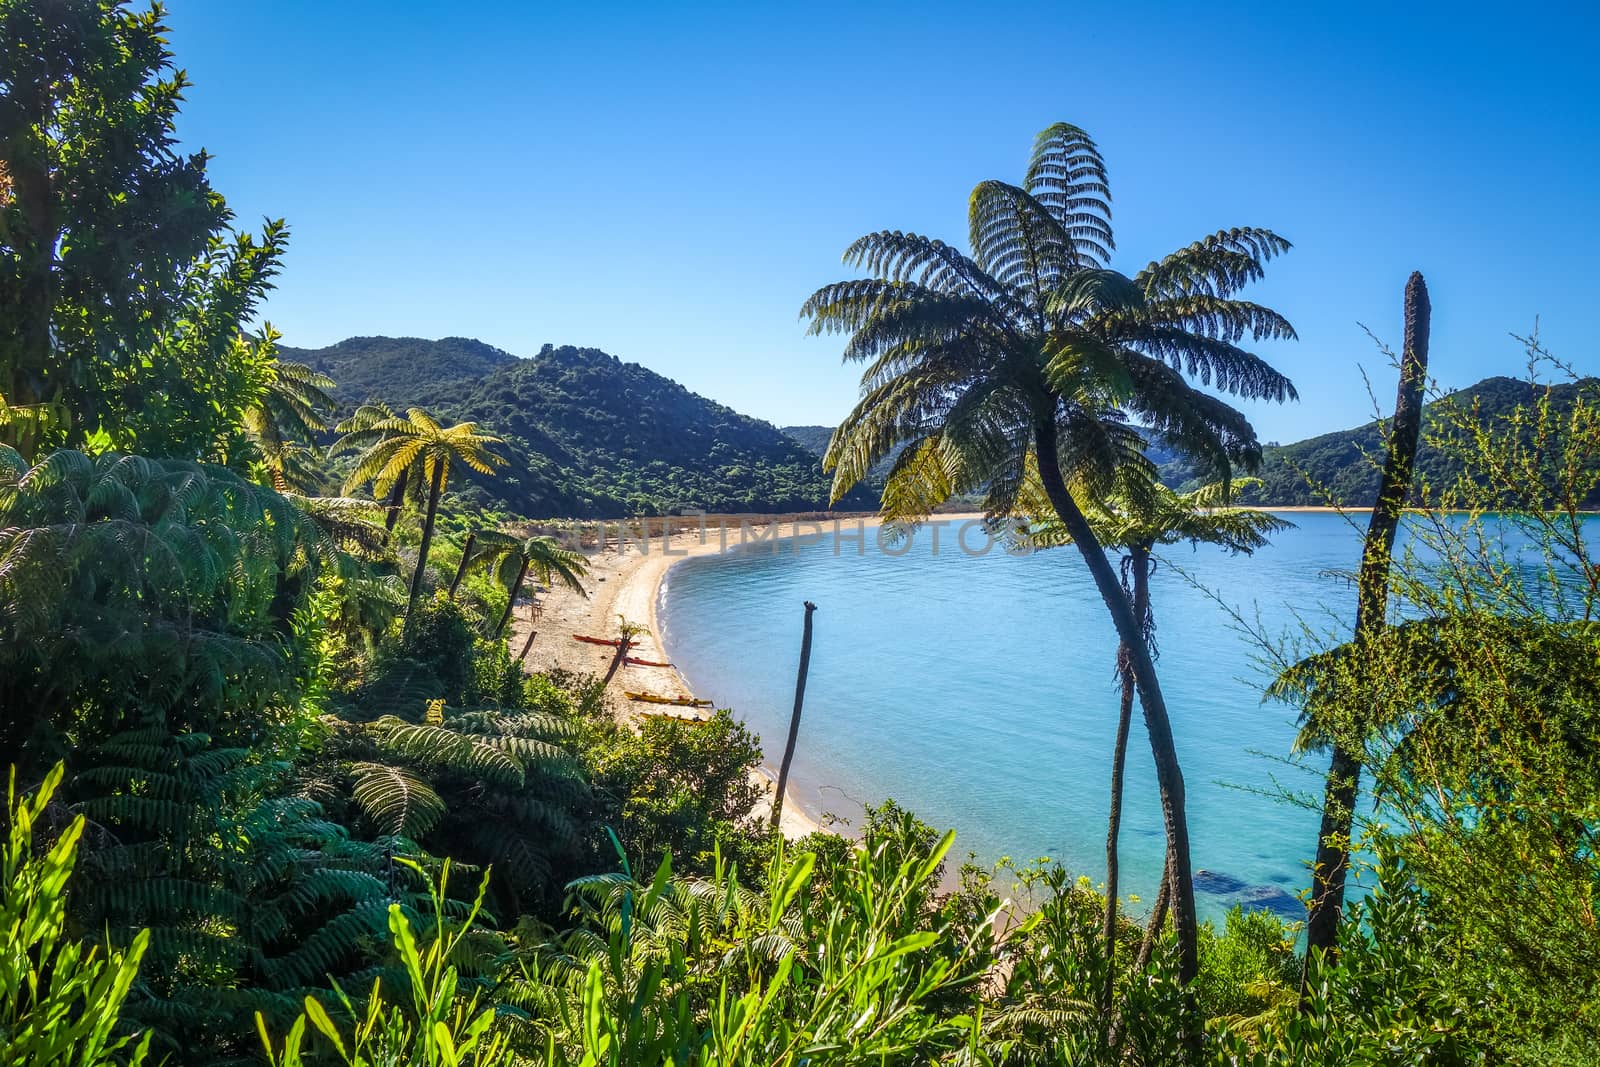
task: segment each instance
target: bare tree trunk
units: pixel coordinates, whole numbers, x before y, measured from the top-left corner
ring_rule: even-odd
[[[1106,847],[1107,872],[1105,889],[1106,897],[1103,925],[1104,952],[1106,961],[1106,976],[1102,996],[1102,1013],[1109,1020],[1114,988],[1116,936],[1119,884],[1119,840],[1124,786],[1126,753],[1131,723],[1131,714],[1135,693],[1135,681],[1131,670],[1127,645],[1120,645],[1118,652],[1117,668],[1121,679],[1121,696],[1111,778],[1111,790]],[[1133,612],[1143,628],[1149,616],[1148,550],[1135,545],[1130,551],[1129,563],[1133,572]]]
[[[1179,946],[1181,982],[1188,985],[1198,973],[1197,926],[1186,815],[1185,790],[1167,708],[1141,626],[1111,564],[1064,481],[1059,464],[1053,418],[1036,427],[1035,441],[1040,480],[1055,511],[1082,555],[1111,616],[1119,638],[1127,648],[1152,747],[1173,869],[1173,908]],[[1185,1035],[1197,1048],[1199,1034]]]
[[[518,662],[524,662],[530,650],[536,636],[537,632],[530,619],[530,632],[517,658]]]
[[[453,601],[469,565],[476,538],[476,531],[469,533],[463,548],[461,559],[449,588],[447,599]]]
[[[1354,640],[1357,644],[1371,639],[1384,628],[1392,552],[1398,525],[1412,482],[1420,435],[1430,336],[1431,304],[1422,274],[1413,272],[1405,288],[1405,338],[1395,410],[1383,474],[1365,538],[1358,582],[1358,601]],[[1313,873],[1312,895],[1307,920],[1307,950],[1301,992],[1304,1005],[1313,957],[1318,953],[1334,954],[1345,895],[1354,806],[1359,793],[1360,751],[1348,748],[1335,736]]]
[[[444,464],[442,460],[435,464],[433,477],[431,483],[418,557],[409,592],[406,620],[408,625],[414,612],[424,579],[426,564],[434,532],[437,509],[442,490],[444,472]]]
[[[493,636],[498,637],[502,634],[513,613],[515,602],[525,581],[531,562],[524,556],[516,578],[511,587],[507,605],[494,631]]]
[[[809,601],[804,601],[804,613],[803,634],[792,716],[784,752],[780,766],[772,808],[770,825],[775,832],[779,827],[789,771],[795,748],[800,724],[813,638],[813,615],[817,606]]]

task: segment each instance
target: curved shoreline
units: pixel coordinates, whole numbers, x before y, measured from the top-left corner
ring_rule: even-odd
[[[536,619],[519,610],[510,626],[512,650],[520,650],[531,624],[540,630],[524,666],[532,672],[563,668],[580,674],[603,675],[614,653],[610,648],[571,641],[572,634],[614,637],[620,616],[649,629],[638,637],[634,650],[636,658],[669,661],[660,609],[662,590],[673,567],[687,559],[731,553],[752,543],[766,545],[818,532],[825,535],[834,521],[851,533],[877,529],[883,522],[877,515],[841,515],[826,521],[794,520],[786,516],[664,536],[657,534],[644,541],[625,538],[589,551],[590,577],[586,582],[587,598],[561,588],[540,593]],[[637,725],[644,717],[644,706],[624,699],[623,690],[647,691],[669,696],[696,695],[690,682],[676,666],[656,668],[624,666],[612,682],[612,710],[620,721]],[[814,783],[798,776],[784,809],[780,829],[791,840],[822,829],[819,813],[807,810],[797,800]],[[768,800],[757,811],[763,815],[774,789],[780,752],[763,751],[763,764],[754,774]],[[934,522],[982,520],[981,514],[958,513],[931,517]],[[1261,509],[1280,512],[1334,511],[1339,509],[1304,507]]]
[[[700,531],[606,545],[590,553],[591,578],[585,583],[590,595],[585,598],[561,588],[541,594],[537,620],[518,613],[511,624],[511,648],[519,651],[531,624],[540,630],[524,666],[529,671],[564,669],[593,675],[603,675],[613,654],[610,648],[571,641],[574,632],[605,637],[615,634],[619,616],[649,629],[636,640],[636,658],[668,661],[659,607],[661,592],[671,569],[686,559],[733,552],[748,541],[744,538],[785,540],[795,535],[793,524],[780,518],[763,523],[751,523],[735,529]],[[643,718],[642,708],[620,696],[625,688],[671,695],[694,695],[693,687],[675,665],[668,668],[623,667],[613,681],[613,710],[620,720],[636,724]],[[801,808],[794,798],[805,793],[798,778],[781,815],[780,830],[791,841],[823,829],[819,815]],[[763,765],[752,774],[768,799],[756,809],[756,817],[766,817],[775,787],[777,754],[763,750]],[[869,531],[882,525],[877,516],[839,517],[837,521]],[[825,525],[801,521],[799,531],[803,536]]]

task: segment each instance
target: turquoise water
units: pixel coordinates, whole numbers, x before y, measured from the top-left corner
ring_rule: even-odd
[[[981,862],[1049,857],[1098,882],[1104,875],[1104,825],[1118,695],[1113,669],[1115,641],[1105,610],[1076,550],[973,556],[955,548],[956,526],[944,523],[937,552],[926,527],[897,556],[882,552],[870,531],[864,556],[850,543],[747,545],[728,554],[688,559],[670,571],[659,612],[667,650],[698,694],[737,710],[777,760],[789,722],[804,600],[816,602],[814,649],[790,795],[812,814],[832,813],[858,822],[862,806],[890,796],[936,826],[957,828],[956,855],[974,854]],[[1162,676],[1187,787],[1193,848],[1203,916],[1218,917],[1235,900],[1303,890],[1318,814],[1280,799],[1283,788],[1320,797],[1319,778],[1286,762],[1295,730],[1291,708],[1263,702],[1259,647],[1217,602],[1218,598],[1273,636],[1304,621],[1319,630],[1342,630],[1355,605],[1349,582],[1328,572],[1355,569],[1362,533],[1337,514],[1294,514],[1296,526],[1251,558],[1183,546],[1166,550],[1151,583]],[[1164,840],[1149,745],[1137,709],[1130,741],[1122,851],[1124,890],[1149,899],[1160,876]],[[1319,776],[1326,763],[1319,755],[1308,766]],[[981,548],[984,538],[973,530],[967,544]]]

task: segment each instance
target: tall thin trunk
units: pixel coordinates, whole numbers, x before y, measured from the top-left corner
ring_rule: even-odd
[[[396,478],[386,502],[385,531],[386,538],[391,535],[396,524],[402,508],[407,481],[410,471],[405,468]]]
[[[1142,972],[1148,965],[1149,960],[1164,928],[1172,896],[1172,862],[1170,853],[1167,854],[1160,887],[1152,910],[1152,914],[1134,964],[1135,973]]]
[[[1405,333],[1395,411],[1385,464],[1365,539],[1358,583],[1358,600],[1354,639],[1357,644],[1371,639],[1384,628],[1392,552],[1400,518],[1412,485],[1415,462],[1419,444],[1430,335],[1431,306],[1424,278],[1414,271],[1405,288]],[[1307,920],[1307,963],[1302,979],[1302,1004],[1306,993],[1314,949],[1330,955],[1336,950],[1337,935],[1344,901],[1354,809],[1360,786],[1360,753],[1334,739],[1313,875],[1312,897]]]
[[[421,591],[428,556],[434,532],[437,509],[442,490],[445,467],[443,459],[435,463],[431,482],[417,562],[410,586],[406,619],[409,624]]]
[[[517,662],[524,662],[530,650],[537,633],[537,629],[530,624],[530,631],[526,640],[520,652],[517,657]]]
[[[771,826],[775,831],[779,827],[789,771],[796,744],[801,718],[813,638],[813,615],[817,606],[809,601],[804,601],[804,613],[803,634],[792,716],[776,786],[771,815]]]
[[[515,603],[523,585],[530,566],[530,560],[525,556],[522,560],[517,576],[511,587],[507,605],[494,631],[493,636],[500,637],[513,614]]]
[[[1067,488],[1060,469],[1053,418],[1040,423],[1034,434],[1040,479],[1052,506],[1084,559],[1111,616],[1119,639],[1127,648],[1152,747],[1169,847],[1173,860],[1173,910],[1179,945],[1181,982],[1188,984],[1198,972],[1196,913],[1192,878],[1184,783],[1172,735],[1170,719],[1149,650],[1133,608],[1088,521]],[[1198,1035],[1187,1035],[1191,1041],[1198,1041]]]
[[[1121,695],[1117,733],[1114,746],[1106,850],[1107,875],[1103,933],[1106,975],[1102,996],[1102,1012],[1108,1018],[1113,994],[1119,883],[1119,841],[1127,745],[1130,732],[1132,707],[1135,694],[1135,683],[1130,664],[1130,652],[1125,643],[1119,646],[1117,665],[1121,681]],[[1132,572],[1134,614],[1143,629],[1149,616],[1149,587],[1148,580],[1149,550],[1140,546],[1131,546],[1129,562]]]
[[[463,548],[461,559],[449,588],[447,599],[454,601],[456,593],[469,565],[477,534],[473,531],[469,533]]]

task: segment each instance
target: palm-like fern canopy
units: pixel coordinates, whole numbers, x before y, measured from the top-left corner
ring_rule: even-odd
[[[862,399],[835,433],[824,463],[835,472],[835,499],[857,483],[877,461],[898,454],[883,502],[888,518],[915,520],[954,493],[983,491],[991,515],[1011,513],[1040,427],[1049,427],[1068,475],[1093,492],[1108,488],[1119,468],[1142,461],[1143,442],[1132,421],[1160,433],[1226,481],[1235,465],[1253,468],[1261,451],[1245,416],[1188,381],[1245,398],[1283,400],[1296,396],[1291,382],[1240,343],[1295,336],[1282,315],[1236,295],[1290,244],[1267,229],[1246,228],[1218,231],[1145,267],[1131,278],[1111,268],[1110,195],[1103,160],[1087,133],[1062,123],[1041,133],[1022,186],[989,180],[976,186],[969,204],[971,254],[934,238],[892,230],[869,234],[848,247],[844,259],[870,276],[824,286],[801,309],[813,332],[846,334],[845,360],[863,362]]]
[[[347,493],[368,482],[381,492],[393,484],[402,473],[420,467],[423,483],[432,483],[437,476],[441,492],[446,485],[451,464],[457,461],[482,474],[492,474],[494,466],[504,466],[506,460],[489,449],[502,441],[497,437],[479,433],[473,421],[446,427],[421,408],[411,407],[403,418],[394,415],[381,405],[367,405],[342,426],[352,427],[339,447],[348,448],[352,440],[365,446],[345,484]]]
[[[500,555],[494,569],[494,578],[501,585],[510,588],[516,584],[520,574],[532,574],[539,583],[548,586],[558,581],[570,589],[582,595],[588,595],[580,580],[588,574],[588,559],[580,552],[564,548],[554,537],[537,536],[515,542],[510,550]]]
[[[268,383],[259,403],[245,413],[245,430],[260,451],[263,462],[279,491],[307,489],[315,483],[316,473],[310,462],[311,452],[308,446],[329,426],[322,413],[334,410],[336,403],[328,391],[336,386],[333,380],[301,363],[276,361],[271,364]]]
[[[1231,553],[1250,553],[1267,545],[1270,535],[1293,527],[1293,523],[1268,512],[1231,506],[1232,492],[1257,479],[1236,480],[1230,485],[1218,481],[1182,494],[1157,481],[1140,477],[1143,472],[1126,472],[1109,492],[1092,502],[1087,516],[1103,546],[1147,551],[1159,546],[1184,543],[1216,545]],[[1049,504],[1035,477],[1030,476],[1018,498],[1020,513],[1035,517],[1021,533],[1033,547],[1055,547],[1072,542],[1061,523],[1050,518]]]

